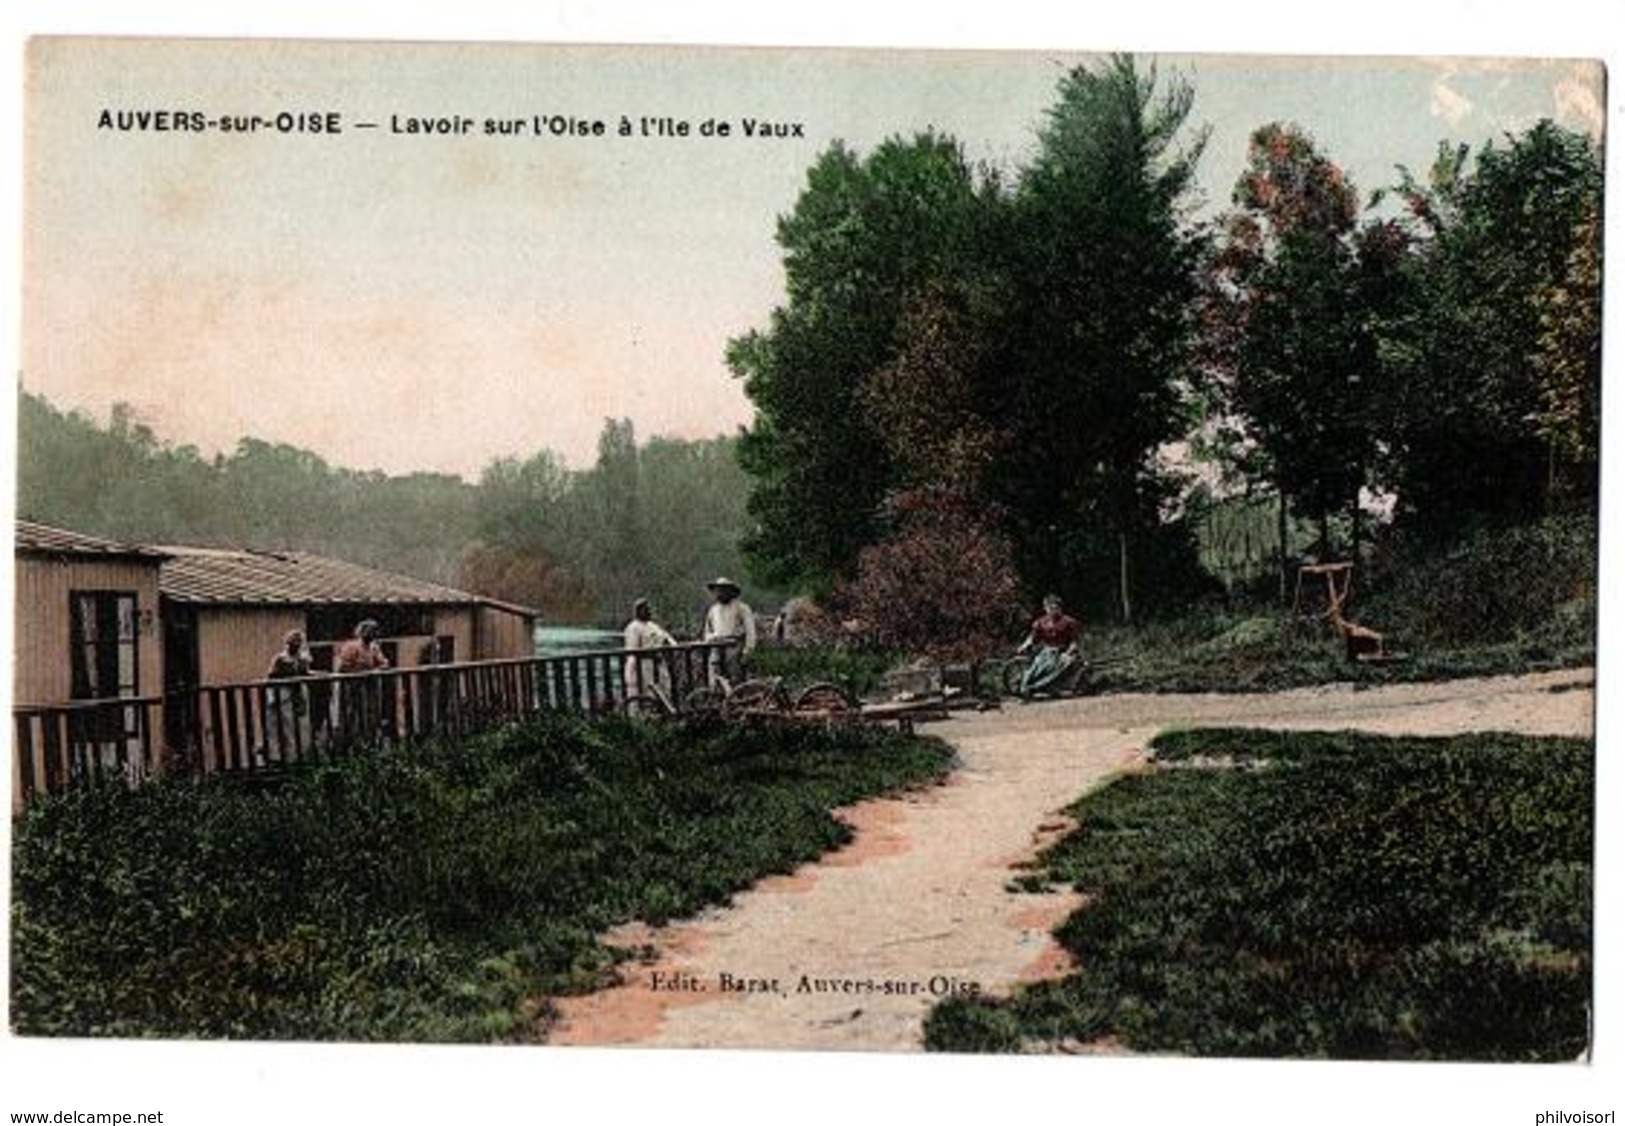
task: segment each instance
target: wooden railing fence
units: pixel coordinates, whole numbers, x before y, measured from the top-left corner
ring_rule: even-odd
[[[720,640],[633,651],[622,649],[539,657],[428,665],[368,672],[209,685],[163,695],[13,707],[15,807],[36,795],[76,783],[137,782],[159,771],[178,770],[193,774],[252,773],[365,747],[418,743],[441,737],[461,737],[549,712],[619,713],[629,698],[646,694],[656,686],[677,709],[692,688],[705,684],[712,662],[727,662],[736,643]]]

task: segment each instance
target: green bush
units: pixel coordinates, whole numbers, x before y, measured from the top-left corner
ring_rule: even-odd
[[[480,1040],[531,1039],[543,1032],[526,1001],[598,985],[613,956],[594,936],[634,916],[657,923],[721,901],[766,873],[785,872],[848,838],[828,810],[864,796],[936,777],[950,757],[940,742],[867,732],[719,730],[702,736],[662,725],[558,719],[450,746],[349,757],[253,790],[227,780],[161,779],[135,789],[75,790],[38,802],[14,821],[11,1012],[16,1031],[31,1035]]]
[[[925,1027],[925,1042],[928,1050],[951,1050],[974,1053],[1005,1054],[1019,1051],[1022,1046],[1022,1027],[1014,1012],[1007,1007],[979,998],[955,998],[936,1005],[929,1015]]]
[[[876,689],[887,672],[904,659],[895,651],[860,648],[846,648],[831,646],[806,646],[802,647],[764,648],[756,650],[751,657],[751,674],[758,676],[782,676],[793,691],[818,682],[835,683],[855,696],[864,696]]]
[[[1443,552],[1426,545],[1400,550],[1370,594],[1367,613],[1416,645],[1433,649],[1488,646],[1528,639],[1554,646],[1594,647],[1598,548],[1597,523],[1592,515],[1557,517],[1517,528],[1484,530]]]
[[[1171,733],[1155,740],[1156,762],[1183,766],[1124,777],[1071,807],[1080,827],[1043,856],[1045,874],[1091,897],[1056,933],[1084,970],[975,1010],[939,1008],[929,1027],[929,1047],[979,1052],[987,1043],[1083,1041],[1113,1033],[1135,1050],[1205,1055],[1514,1060],[1573,1060],[1587,1045],[1591,967],[1592,746],[1580,740],[1481,734],[1450,739],[1388,739],[1364,735],[1221,730]]]

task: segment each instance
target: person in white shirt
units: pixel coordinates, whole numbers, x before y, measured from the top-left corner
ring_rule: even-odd
[[[669,695],[671,688],[670,675],[666,660],[655,657],[640,655],[636,652],[629,652],[624,663],[625,694],[629,698],[659,692]],[[623,646],[627,651],[638,651],[674,645],[675,641],[671,634],[653,620],[649,600],[640,598],[633,604],[633,616],[624,629]]]
[[[703,634],[704,641],[733,640],[741,643],[737,651],[729,651],[725,665],[723,651],[713,651],[709,658],[710,678],[714,684],[728,673],[736,677],[741,673],[743,659],[756,648],[756,631],[754,614],[750,607],[740,599],[740,587],[729,578],[720,577],[707,584],[714,600],[706,615]]]

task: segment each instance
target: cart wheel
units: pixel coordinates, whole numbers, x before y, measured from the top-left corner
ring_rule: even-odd
[[[857,701],[841,687],[832,683],[822,682],[810,685],[798,694],[794,703],[794,710],[798,712],[826,713],[831,715],[852,713],[858,709]]]
[[[713,718],[720,715],[725,698],[725,694],[720,688],[712,686],[701,686],[690,691],[683,699],[681,711],[683,715],[699,719]]]
[[[660,696],[652,694],[638,694],[626,698],[622,704],[622,710],[625,715],[632,718],[665,718],[674,714],[674,710],[670,702]]]
[[[734,714],[750,711],[789,711],[789,703],[779,678],[762,678],[745,681],[726,694],[722,704],[725,713]]]

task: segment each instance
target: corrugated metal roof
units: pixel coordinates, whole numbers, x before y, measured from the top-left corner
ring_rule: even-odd
[[[15,524],[15,550],[19,553],[41,555],[114,557],[147,559],[156,564],[166,558],[165,553],[149,547],[122,543],[25,520],[19,518]]]
[[[160,572],[160,592],[178,602],[240,605],[285,604],[478,604],[490,601],[466,591],[303,552],[273,552],[166,545],[160,549],[170,556]]]
[[[274,552],[179,545],[156,546],[127,544],[20,519],[15,524],[15,549],[20,554],[69,557],[134,558],[162,564],[159,580],[161,594],[180,602],[247,605],[270,604],[384,604],[487,605],[524,616],[539,617],[539,611],[438,584],[304,552]]]

